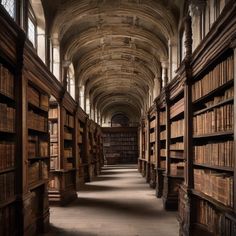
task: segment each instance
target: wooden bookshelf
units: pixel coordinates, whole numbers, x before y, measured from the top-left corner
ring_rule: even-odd
[[[51,166],[49,188],[49,199],[51,204],[55,204],[64,205],[76,198],[76,183],[77,179],[76,162],[77,157],[76,148],[77,143],[76,142],[77,138],[76,137],[75,123],[76,117],[74,111],[76,106],[72,100],[66,93],[64,99],[60,102],[54,99],[51,99],[50,104],[50,118],[49,118],[51,127],[50,128],[51,134],[50,138],[51,152]]]
[[[162,199],[163,199],[164,208],[168,210],[174,210],[178,209],[178,193],[179,185],[183,182],[184,176],[184,148],[183,150],[184,142],[184,95],[183,86],[181,90],[181,86],[183,77],[177,77],[168,85],[167,100],[167,121],[168,119],[167,128],[166,157],[166,170],[164,174],[164,182]],[[170,150],[174,148],[175,150]]]
[[[167,130],[168,126],[167,117],[167,108],[165,91],[163,91],[160,95],[155,101],[158,112],[158,117],[157,121],[158,126],[157,127],[158,131],[157,140],[157,144],[158,148],[157,153],[157,170],[156,189],[156,195],[158,198],[162,197],[163,193],[164,181],[164,175],[166,170],[167,158]]]
[[[228,42],[229,36],[223,38],[224,32],[217,32],[213,30],[209,32],[208,39],[210,39],[209,45],[214,45],[214,49],[207,46],[202,42],[198,48],[198,52],[193,56],[191,68],[192,74],[188,74],[187,82],[185,85],[186,105],[185,103],[186,116],[185,145],[186,151],[185,155],[186,159],[185,183],[181,185],[179,195],[179,211],[180,235],[235,235],[235,214],[236,210],[235,203],[236,196],[235,191],[235,130],[235,71],[236,45],[235,41],[229,46]],[[236,30],[235,25],[227,24],[227,22],[236,22],[235,14],[232,14],[236,7],[231,5],[222,15],[222,19],[218,27],[224,26],[224,30],[228,35]],[[201,58],[209,58],[203,62]]]
[[[136,163],[139,161],[137,160],[138,154],[138,141],[137,132],[138,132],[137,128],[133,127],[113,127],[109,128],[102,128],[103,138],[103,143],[105,160],[107,164],[119,164]]]
[[[27,129],[28,127],[27,137],[28,141],[27,146],[27,157],[28,161],[27,178],[28,188],[30,192],[31,198],[31,202],[30,206],[32,210],[30,215],[33,220],[32,224],[35,229],[39,232],[42,225],[44,225],[44,222],[49,220],[49,207],[47,193],[47,187],[49,178],[50,158],[50,146],[48,123],[49,101],[49,90],[44,86],[34,80],[35,79],[31,80],[31,74],[24,72],[27,79],[26,95],[27,99]]]
[[[77,170],[78,168],[77,175],[77,189],[79,190],[84,184],[85,183],[90,181],[89,174],[88,158],[87,151],[87,123],[88,117],[86,113],[80,108],[79,108],[77,113],[77,160],[78,158],[77,165]]]
[[[148,119],[149,125],[149,158],[147,163],[148,167],[148,172],[150,172],[146,175],[149,176],[149,184],[151,188],[155,188],[156,186],[156,182],[157,164],[157,131],[158,127],[157,118],[158,120],[157,114],[157,110],[155,104],[149,109],[149,115]]]
[[[15,80],[14,67],[5,60],[0,55],[0,187],[1,191],[0,196],[0,216],[1,214],[0,223],[0,235],[14,235],[19,233],[19,228],[16,220],[19,215],[17,212],[16,192],[17,176],[17,172],[18,168],[16,158],[16,147],[17,143],[16,140],[17,135],[16,126],[16,112],[15,85]]]
[[[147,164],[146,159],[147,141],[147,137],[146,136],[147,132],[146,127],[146,122],[145,118],[142,118],[140,122],[139,132],[140,142],[140,151],[138,163],[138,167],[139,171],[142,175],[144,177],[146,177]]]

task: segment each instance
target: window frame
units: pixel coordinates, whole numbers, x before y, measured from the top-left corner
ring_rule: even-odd
[[[28,8],[28,18],[27,22],[28,20],[27,27],[27,36],[30,41],[33,45],[33,46],[36,50],[38,46],[37,41],[37,19],[31,4],[29,1],[28,5],[29,3]],[[32,42],[29,36],[29,20],[30,20],[34,27],[34,42]]]

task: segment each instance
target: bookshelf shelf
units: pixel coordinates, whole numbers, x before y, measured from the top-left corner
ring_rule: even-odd
[[[217,166],[205,164],[202,164],[194,163],[194,166],[204,168],[216,170],[230,172],[234,172],[234,168],[232,167]]]
[[[5,207],[13,203],[17,200],[17,196],[12,196],[14,197],[9,198],[5,201],[4,202],[0,202],[0,209]]]
[[[29,185],[29,188],[31,191],[37,188],[46,184],[47,184],[48,180],[44,179],[45,180],[41,180],[37,182],[33,183]]]
[[[234,208],[228,207],[211,197],[205,194],[194,189],[191,190],[191,191],[193,195],[198,196],[200,198],[205,200],[213,205],[214,205],[215,208],[221,211],[228,213],[232,213],[233,209]]]
[[[7,103],[14,104],[15,104],[15,98],[10,96],[6,94],[1,91],[0,90],[0,95],[1,101],[3,101]]]
[[[195,111],[193,115],[195,116],[206,112],[213,109],[214,108],[224,105],[228,103],[231,103],[235,100],[232,98],[228,98],[230,99],[227,99],[223,101],[208,107],[200,110],[196,112]]]
[[[226,136],[230,136],[234,135],[234,133],[231,129],[230,131],[225,131],[217,132],[208,134],[200,135],[196,135],[192,137],[195,139],[199,139],[213,137]]]
[[[16,170],[16,168],[14,167],[10,168],[8,168],[0,170],[0,174],[11,172]]]
[[[28,160],[46,160],[51,158],[48,156],[46,157],[28,157]]]
[[[198,99],[194,101],[193,100],[193,105],[196,105],[200,103],[204,103],[205,101],[209,100],[213,97],[217,95],[218,93],[223,91],[227,89],[232,86],[233,86],[234,82],[234,79],[231,79],[231,80],[222,85],[218,87],[214,90],[205,95]]]

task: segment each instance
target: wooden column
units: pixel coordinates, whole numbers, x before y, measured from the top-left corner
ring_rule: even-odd
[[[147,145],[146,152],[146,159],[145,157],[146,161],[146,182],[149,183],[150,179],[150,122],[149,120],[150,118],[148,114],[146,117],[146,141]]]

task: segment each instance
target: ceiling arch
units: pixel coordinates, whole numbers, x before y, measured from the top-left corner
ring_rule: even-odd
[[[84,96],[90,99],[90,105],[97,108],[102,115],[110,111],[115,112],[132,110],[135,115],[141,116],[142,111],[145,110],[154,86],[154,78],[161,80],[161,64],[168,61],[169,53],[169,46],[172,41],[177,43],[178,18],[180,14],[180,8],[178,4],[178,0],[108,0],[72,0],[68,1],[64,0],[56,0],[57,10],[51,25],[50,31],[52,39],[60,43],[61,60],[73,62],[75,73],[75,78],[77,87],[84,87]]]

